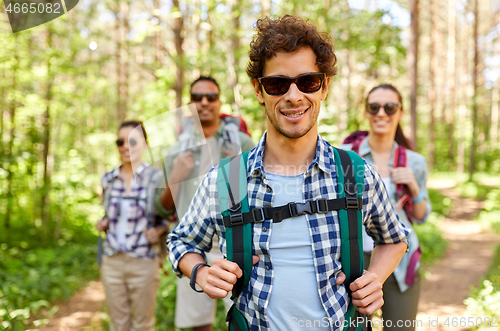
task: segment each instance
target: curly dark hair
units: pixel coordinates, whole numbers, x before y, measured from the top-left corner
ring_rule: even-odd
[[[293,52],[303,47],[309,47],[313,50],[317,57],[316,62],[321,72],[325,73],[327,77],[335,76],[336,72],[337,57],[334,53],[333,41],[327,33],[319,33],[314,25],[298,17],[288,15],[275,19],[265,18],[257,20],[256,27],[257,33],[250,44],[249,61],[246,71],[251,80],[262,77],[265,61],[276,55],[279,51],[288,53]]]

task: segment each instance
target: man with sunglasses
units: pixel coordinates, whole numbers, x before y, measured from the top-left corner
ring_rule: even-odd
[[[250,137],[246,134],[240,131],[238,125],[230,121],[239,119],[228,117],[220,118],[220,109],[222,104],[219,98],[220,90],[216,80],[208,76],[201,76],[192,83],[190,88],[191,100],[195,104],[206,141],[209,147],[212,158],[206,152],[208,148],[186,152],[172,160],[166,158],[166,165],[169,185],[156,196],[155,203],[157,210],[162,217],[170,217],[175,212],[179,220],[183,217],[195,193],[199,183],[196,178],[199,178],[208,172],[213,165],[212,161],[218,163],[220,159],[237,154],[240,148],[244,152],[250,150],[255,146]],[[199,295],[190,288],[188,279],[179,279],[177,286],[175,324],[176,328],[191,328],[195,331],[211,331],[215,313],[216,301],[205,295]],[[184,150],[188,140],[193,138],[193,123],[189,122],[190,119],[185,119],[179,141],[172,149]],[[210,261],[224,257],[216,243],[208,254]],[[225,305],[229,308],[231,301],[226,299]]]
[[[398,220],[379,176],[372,167],[364,163],[364,183],[362,211],[363,222],[374,239],[376,246],[370,268],[347,288],[342,284],[346,277],[342,272],[338,213],[333,211],[293,217],[275,222],[274,218],[252,223],[253,263],[249,284],[236,299],[235,306],[243,315],[250,330],[289,330],[297,326],[311,330],[341,330],[350,300],[362,314],[371,314],[382,306],[382,284],[395,268],[406,250],[408,231]],[[297,17],[288,15],[274,20],[266,18],[257,21],[255,35],[251,44],[247,72],[252,82],[257,99],[264,107],[267,117],[267,130],[256,147],[249,153],[247,169],[248,208],[284,206],[291,202],[303,202],[325,198],[330,199],[337,197],[337,176],[333,149],[318,133],[318,116],[321,102],[326,98],[330,79],[335,73],[336,58],[330,38],[319,33],[314,25]],[[209,266],[203,258],[214,234],[218,235],[223,252],[227,252],[226,231],[220,212],[217,194],[217,168],[213,168],[204,178],[180,226],[168,236],[169,255],[174,271],[180,276],[190,277],[212,298],[226,297],[242,273],[237,263],[218,258]]]

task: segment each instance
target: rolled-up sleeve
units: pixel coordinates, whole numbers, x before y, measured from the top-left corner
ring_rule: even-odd
[[[169,259],[175,273],[182,278],[182,273],[178,268],[178,264],[181,258],[187,253],[197,253],[202,255],[206,261],[205,252],[209,252],[212,247],[212,239],[215,232],[214,219],[215,209],[214,189],[216,189],[216,182],[217,170],[212,168],[203,179],[195,194],[187,211],[183,218],[180,220],[179,225],[167,236],[167,244],[169,252]]]
[[[365,189],[363,195],[363,203],[365,207],[363,221],[368,235],[372,237],[375,245],[384,244],[395,244],[401,242],[405,242],[408,246],[408,235],[410,232],[399,219],[390,201],[387,191],[379,174],[370,165],[365,162]]]

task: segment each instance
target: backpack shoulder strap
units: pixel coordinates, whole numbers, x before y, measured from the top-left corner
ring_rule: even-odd
[[[153,210],[154,208],[154,197],[157,184],[158,176],[162,173],[151,166],[147,166],[143,171],[148,171],[145,175],[144,181],[142,185],[146,188],[146,214],[148,221],[148,229],[154,226]]]
[[[241,153],[241,142],[239,124],[240,121],[239,118],[228,116],[220,119],[224,121],[224,126],[222,130],[221,144],[224,149],[229,150],[236,154]]]
[[[363,267],[364,263],[363,252],[362,229],[362,209],[347,208],[338,211],[340,227],[341,243],[341,255],[342,269],[346,276],[345,286],[350,296],[350,284],[364,273]],[[357,199],[362,197],[364,186],[364,172],[365,168],[363,159],[354,152],[334,148],[334,153],[337,177],[337,190],[338,198]],[[345,318],[349,323],[345,325],[351,326],[351,321],[356,319],[357,310],[351,300]],[[344,328],[346,330],[362,330],[362,325]]]
[[[341,254],[343,269],[349,284],[359,277],[363,274],[362,226],[362,209],[339,209],[339,217],[341,236],[342,241]],[[343,198],[352,199],[362,198],[364,186],[364,162],[360,156],[353,152],[349,152],[339,149],[335,149],[335,159],[337,174],[338,197]]]
[[[243,276],[237,280],[237,282],[233,288],[232,299],[236,300],[238,296],[249,283],[252,266],[252,224],[243,224],[242,213],[249,212],[248,196],[247,189],[247,164],[249,151],[230,158],[222,159],[219,165],[217,179],[218,198],[222,216],[228,216],[236,222],[241,219],[241,224],[225,228],[226,250],[228,260],[237,263],[240,268],[243,272]],[[227,320],[229,323],[229,330],[239,331],[249,330],[243,315],[233,304],[227,315]]]
[[[249,211],[247,187],[247,168],[248,152],[230,158],[222,159],[219,165],[217,178],[218,198],[222,216],[228,216],[234,219],[241,218],[241,214]],[[241,292],[242,288],[248,284],[252,267],[252,224],[247,224],[243,224],[225,228],[226,232],[226,238],[227,259],[237,263],[243,272],[243,276],[238,281],[233,290],[233,298]]]
[[[103,176],[102,180],[103,194],[103,205],[105,212],[105,216],[103,217],[107,217],[108,215],[109,203],[111,195],[113,180],[113,178],[112,173],[107,173]]]

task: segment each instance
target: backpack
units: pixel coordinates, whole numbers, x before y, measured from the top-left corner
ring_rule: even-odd
[[[411,214],[413,210],[413,204],[408,186],[403,184],[396,184],[396,196],[398,201],[402,199],[402,207],[410,224],[413,224]],[[405,282],[407,285],[412,286],[416,277],[416,266],[421,257],[422,251],[420,245],[417,250],[411,256],[407,271]],[[351,150],[359,155],[359,149],[363,141],[369,133],[368,131],[355,131],[346,138],[343,143],[346,144],[351,144]],[[400,167],[407,167],[407,148],[403,146],[399,145],[395,151],[394,158],[393,168]]]
[[[146,213],[148,222],[147,227],[149,229],[155,225],[156,221],[153,216],[153,209],[154,197],[158,181],[161,174],[162,173],[151,167],[147,167],[142,171],[148,171],[148,168],[151,168],[150,173],[145,178],[144,187],[147,187],[146,198]],[[161,268],[165,274],[166,270],[162,267],[167,256],[167,249],[165,244],[161,244],[166,242],[166,237],[168,232],[168,228],[162,235],[160,235],[157,243],[153,244],[155,253],[158,255]],[[111,175],[105,183],[105,178],[103,178],[104,196],[103,200],[103,204],[105,211],[104,219],[107,217],[108,213],[109,204],[111,196],[111,190],[113,179]],[[102,247],[102,238],[99,233],[98,242],[98,265],[101,265],[102,261],[103,248]]]
[[[341,240],[341,258],[343,270],[346,276],[345,286],[350,296],[349,285],[363,274],[362,207],[362,192],[357,191],[358,186],[364,187],[364,176],[354,169],[360,166],[364,167],[364,161],[356,153],[334,149],[338,183],[338,198],[329,200],[324,198],[300,203],[291,202],[284,206],[255,208],[250,211],[248,202],[247,181],[247,172],[248,152],[230,158],[222,159],[219,165],[217,179],[218,198],[225,228],[227,259],[238,264],[243,273],[234,286],[231,298],[234,302],[226,317],[230,331],[245,331],[249,329],[244,316],[237,308],[235,304],[238,296],[249,283],[251,271],[253,267],[252,258],[253,239],[252,234],[252,223],[262,222],[267,219],[272,219],[275,223],[287,218],[306,214],[325,213],[332,211],[338,211],[339,217]],[[357,317],[361,315],[351,300],[345,318],[344,331],[363,331],[362,325],[357,325]]]

